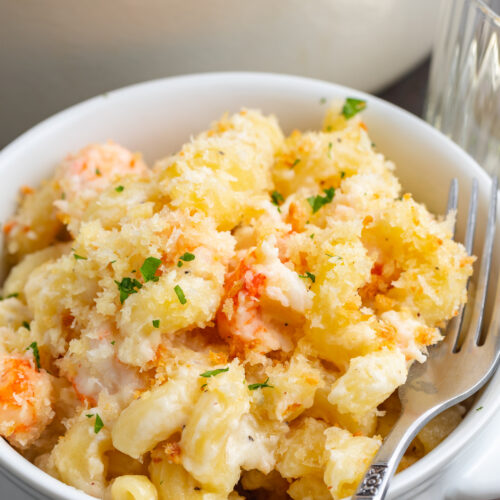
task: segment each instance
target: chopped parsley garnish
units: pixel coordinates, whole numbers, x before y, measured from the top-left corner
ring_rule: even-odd
[[[124,186],[122,185],[120,185],[116,187],[115,190],[115,191],[119,193],[123,191],[124,190]]]
[[[330,142],[328,144],[328,158],[331,159],[331,152],[333,144],[334,143]]]
[[[323,96],[320,100],[320,104],[325,104],[327,101],[328,100],[324,97]]]
[[[75,253],[73,255],[76,261],[77,260],[87,260],[87,257],[84,257]]]
[[[120,294],[120,302],[123,304],[126,299],[132,294],[137,293],[138,289],[142,288],[142,284],[138,281],[129,277],[124,277],[121,282],[115,281],[118,287]]]
[[[15,293],[8,294],[6,297],[7,299],[10,298],[16,298],[20,295],[19,294],[18,292],[13,292]]]
[[[203,390],[206,386],[207,388],[207,385],[209,384],[205,383],[199,388]]]
[[[186,304],[187,301],[185,297],[184,293],[182,289],[179,285],[174,286],[174,290],[179,300],[179,301],[182,305]]]
[[[152,281],[157,282],[159,279],[155,274],[158,268],[162,264],[161,260],[154,257],[147,257],[144,262],[140,269],[141,274],[144,278],[145,282]]]
[[[292,166],[292,168],[296,166],[299,162],[300,164],[301,159],[300,158],[296,158],[293,163]]]
[[[95,174],[98,176],[101,176],[102,174],[100,170],[101,169],[96,168],[95,170]]]
[[[114,261],[110,261],[109,264],[112,264],[116,262],[116,260],[112,260]]]
[[[96,413],[97,414],[86,414],[85,416],[90,419],[91,418],[95,416],[95,420],[94,429],[95,434],[98,434],[100,430],[104,427],[104,424],[100,416]]]
[[[314,284],[315,282],[316,276],[308,271],[306,271],[305,275],[299,275],[300,278],[307,279],[307,278],[311,280]]]
[[[483,409],[483,406],[481,406],[475,409],[477,410],[474,411],[479,411]]]
[[[340,177],[342,180],[345,176],[345,173],[346,172],[342,171],[340,173]]]
[[[331,258],[335,257],[332,255],[333,254],[325,253],[325,255]]]
[[[328,125],[326,128],[326,130],[327,132],[331,132],[333,128],[332,125]]]
[[[277,191],[275,189],[271,194],[271,199],[272,203],[278,207],[278,211],[280,211],[279,205],[284,201],[283,195]]]
[[[100,430],[104,427],[104,424],[100,416],[96,412],[95,416],[95,420],[94,429],[95,434],[98,434]]]
[[[111,345],[115,345],[116,341],[114,339],[112,342],[111,340]]]
[[[186,262],[192,261],[195,259],[195,255],[191,253],[187,252],[185,252],[181,257],[180,255],[180,259]]]
[[[40,371],[41,366],[40,361],[40,357],[37,342],[33,342],[25,349],[27,350],[32,349],[33,355],[35,359],[35,363],[36,365],[37,371]]]
[[[183,263],[182,261],[183,261],[187,262],[192,261],[195,259],[195,255],[191,253],[187,252],[186,252],[181,256],[179,258],[180,260],[178,261],[177,266],[178,267],[182,267]]]
[[[311,207],[314,215],[323,205],[330,203],[333,199],[335,191],[333,187],[324,190],[325,196],[318,195],[307,198],[307,200]]]
[[[229,370],[229,367],[224,367],[226,368],[221,368],[204,372],[205,373],[200,374],[201,377],[207,378],[215,376],[221,373],[226,372]]]
[[[313,239],[315,235],[313,232],[310,236],[311,239]]]
[[[61,197],[62,200],[65,200],[66,199],[66,195],[65,192],[62,192]]]
[[[366,108],[366,101],[358,99],[352,98],[347,98],[342,109],[342,115],[347,119],[351,118],[361,111]]]
[[[268,377],[264,383],[256,383],[248,385],[249,390],[255,390],[261,388],[274,388],[274,386],[268,384],[269,379]]]
[[[156,319],[152,321],[153,327],[155,328],[159,328],[160,324],[160,320],[158,319]]]
[[[23,321],[22,324],[23,327],[30,331],[30,325],[27,321]]]

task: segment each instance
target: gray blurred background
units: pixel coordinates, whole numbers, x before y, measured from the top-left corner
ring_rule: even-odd
[[[145,80],[184,73],[226,70],[250,70],[280,72],[320,78],[371,92],[381,92],[424,61],[430,53],[438,0],[212,0],[0,0],[0,148],[41,120],[73,104],[109,90]],[[426,66],[410,77],[403,86],[395,87],[383,95],[418,112],[426,79]]]

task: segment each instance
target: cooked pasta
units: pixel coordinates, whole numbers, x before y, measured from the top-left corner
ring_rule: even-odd
[[[465,287],[474,260],[452,237],[453,215],[438,218],[400,189],[393,164],[375,148],[358,111],[364,104],[350,99],[350,108],[333,102],[320,131],[294,132],[285,138],[275,117],[251,109],[225,116],[178,151],[149,168],[139,156],[114,143],[92,144],[64,159],[51,178],[38,187],[23,187],[18,210],[4,226],[6,260],[11,269],[4,283],[0,305],[0,435],[35,464],[53,476],[96,497],[111,500],[237,500],[256,490],[260,498],[304,500],[340,499],[351,494],[399,413],[394,391],[405,382],[410,364],[425,362],[428,346],[441,340],[440,327],[457,312],[466,299]],[[434,448],[462,420],[462,407],[447,410],[419,434],[404,460],[406,466]]]

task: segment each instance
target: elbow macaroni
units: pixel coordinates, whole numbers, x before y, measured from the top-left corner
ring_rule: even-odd
[[[205,487],[210,491],[225,494],[230,493],[238,480],[240,473],[240,464],[238,458],[238,450],[232,450],[228,445],[229,437],[236,429],[240,422],[243,415],[248,412],[250,405],[250,400],[244,376],[244,368],[233,360],[228,371],[209,379],[205,390],[192,410],[180,441],[182,465]],[[213,475],[214,468],[220,473]]]
[[[474,260],[451,237],[452,218],[437,219],[407,194],[401,196],[394,165],[374,148],[360,114],[346,119],[338,105],[331,106],[321,131],[293,132],[285,138],[275,118],[249,109],[223,118],[150,170],[138,155],[112,143],[92,144],[63,160],[53,178],[38,189],[24,188],[19,209],[4,226],[8,264],[13,266],[3,286],[0,308],[0,435],[49,474],[96,497],[112,500],[241,500],[248,490],[263,498],[303,500],[339,499],[350,495],[399,413],[393,392],[404,382],[411,362],[425,362],[426,347],[442,339],[438,330],[466,300],[465,288]],[[460,421],[464,410],[453,407],[429,424],[416,438],[402,465],[407,466],[439,444]]]
[[[158,494],[156,488],[146,476],[136,475],[123,475],[113,480],[110,487],[110,491],[111,500],[158,500]]]
[[[193,378],[199,374],[194,374],[192,369],[181,369],[177,377],[143,394],[122,411],[114,425],[112,431],[113,444],[116,449],[134,458],[138,459],[145,453],[152,450],[158,443],[167,439],[173,434],[181,429],[184,424],[188,419],[200,390],[198,384],[193,384]]]

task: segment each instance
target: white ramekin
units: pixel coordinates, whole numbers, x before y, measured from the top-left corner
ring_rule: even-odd
[[[264,112],[276,114],[285,131],[289,132],[292,128],[317,129],[325,111],[324,99],[343,99],[347,96],[361,97],[369,102],[364,116],[371,136],[380,151],[396,162],[398,175],[405,189],[412,192],[417,200],[425,202],[433,212],[444,213],[449,182],[452,177],[458,177],[461,187],[460,202],[465,205],[471,177],[479,178],[480,196],[487,197],[490,180],[473,159],[444,136],[416,117],[390,104],[352,89],[320,81],[283,75],[251,73],[210,73],[157,80],[129,87],[96,97],[57,114],[28,131],[0,152],[0,222],[4,222],[14,210],[20,185],[34,185],[50,174],[59,160],[69,152],[80,148],[88,143],[112,139],[133,150],[142,151],[148,163],[174,151],[192,135],[200,131],[226,111],[237,111],[243,106],[261,108]],[[417,463],[395,477],[390,490],[390,498],[410,499],[425,492],[442,479],[453,463],[472,452],[478,432],[500,412],[500,373],[497,373],[478,399],[476,407],[482,407],[482,411],[471,411],[457,429],[437,448]],[[83,500],[91,497],[54,479],[32,465],[0,439],[0,473],[32,497],[72,500]],[[500,253],[494,256],[494,271],[500,267]],[[486,203],[480,203],[479,218],[486,214]]]

